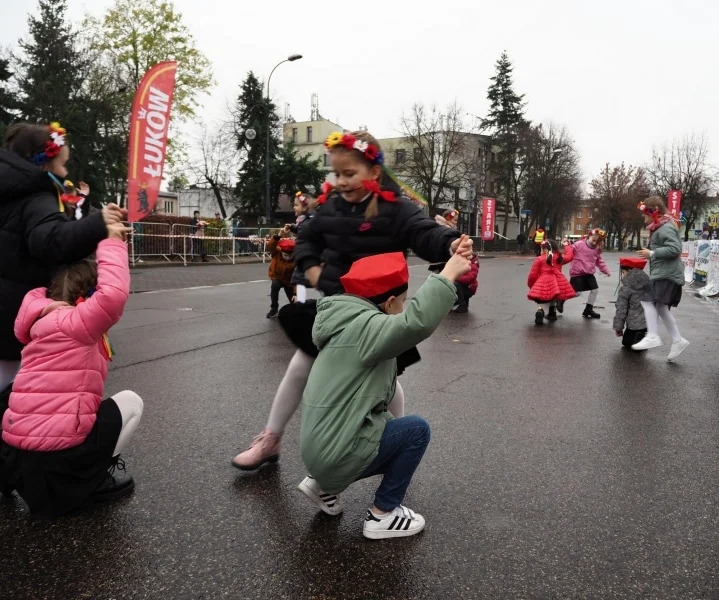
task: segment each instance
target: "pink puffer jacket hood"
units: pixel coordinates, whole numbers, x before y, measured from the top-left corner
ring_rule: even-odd
[[[101,241],[97,248],[98,280],[96,293],[76,307],[46,298],[47,288],[36,288],[26,295],[15,323],[15,335],[24,345],[20,370],[14,381],[8,409],[3,418],[3,440],[10,445],[24,450],[52,451],[70,448],[82,443],[94,425],[98,408],[103,397],[104,383],[108,368],[107,360],[102,350],[103,336],[120,318],[129,294],[130,280],[127,247],[123,242],[115,239]]]

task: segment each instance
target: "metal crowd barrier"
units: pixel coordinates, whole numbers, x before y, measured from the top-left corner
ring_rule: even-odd
[[[225,257],[235,264],[238,256],[255,256],[265,262],[267,255],[265,239],[253,234],[243,237],[232,236],[225,228],[206,228],[203,235],[198,235],[193,226],[175,224],[171,228],[169,224],[140,222],[126,224],[133,229],[129,241],[131,265],[142,263],[147,259],[159,259],[171,262],[178,257],[185,265],[190,261],[199,259],[203,254],[209,259],[213,259],[220,263]]]

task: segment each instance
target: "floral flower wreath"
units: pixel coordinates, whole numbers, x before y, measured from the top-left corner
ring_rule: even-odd
[[[66,129],[62,127],[59,122],[52,122],[48,127],[50,140],[46,141],[44,151],[36,154],[31,158],[32,162],[38,166],[42,166],[54,158],[59,154],[62,147],[66,145]]]
[[[299,191],[297,191],[295,195],[295,199],[300,202],[301,206],[306,206],[308,202],[308,200],[306,196],[303,192]]]
[[[458,212],[456,209],[452,209],[447,213],[446,218],[454,220],[455,219],[458,217]]]
[[[363,154],[365,158],[374,164],[380,165],[384,165],[384,157],[383,153],[377,146],[366,141],[360,140],[350,133],[333,132],[325,139],[324,145],[329,151],[338,146],[342,146],[350,150],[356,150]]]
[[[591,230],[588,234],[590,236],[597,235],[601,238],[604,239],[607,237],[607,233],[604,229],[596,228]]]
[[[657,208],[649,208],[643,201],[638,204],[638,209],[644,214],[649,215],[653,217],[654,221],[657,221],[659,217],[659,212]]]

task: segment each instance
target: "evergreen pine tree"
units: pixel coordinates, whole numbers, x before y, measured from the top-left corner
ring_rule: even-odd
[[[490,130],[493,135],[494,143],[498,145],[500,149],[498,160],[493,170],[503,184],[505,217],[503,229],[503,236],[507,235],[509,209],[512,200],[517,207],[515,176],[519,148],[520,132],[529,125],[524,116],[524,95],[519,95],[514,91],[512,78],[513,66],[505,50],[500,57],[496,64],[496,74],[490,78],[491,83],[488,89],[487,97],[490,102],[490,109],[487,117],[483,122],[483,127]]]
[[[18,107],[14,96],[7,90],[7,85],[12,76],[9,66],[9,60],[5,58],[0,57],[0,145],[4,137],[7,128],[15,119],[14,109]]]
[[[83,109],[81,103],[75,102],[75,96],[79,90],[81,73],[80,58],[70,26],[66,19],[67,5],[65,0],[39,0],[39,16],[30,16],[28,21],[29,27],[29,38],[19,42],[24,55],[20,59],[20,71],[17,76],[20,92],[20,107],[23,118],[33,122],[47,123],[57,121],[69,126],[74,120],[75,115]]]
[[[265,211],[265,162],[267,131],[270,126],[270,156],[271,166],[277,155],[279,143],[279,119],[273,103],[265,98],[262,85],[253,72],[249,72],[241,87],[241,92],[237,102],[235,117],[235,125],[237,149],[245,155],[245,159],[239,171],[236,192],[241,210],[246,214],[263,215]],[[272,185],[274,189],[271,195],[273,212],[277,206],[276,186]],[[244,134],[249,129],[255,129],[256,137],[250,141]],[[276,177],[271,178],[276,181]]]

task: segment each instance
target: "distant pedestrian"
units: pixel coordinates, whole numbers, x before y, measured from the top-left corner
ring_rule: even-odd
[[[553,240],[545,240],[542,245],[542,255],[536,258],[528,275],[528,286],[530,290],[527,297],[538,305],[535,315],[535,325],[543,325],[545,319],[552,321],[557,321],[556,302],[563,302],[577,296],[561,270],[562,263],[572,261],[573,253],[571,246],[565,248],[566,257],[561,254],[558,244]]]
[[[521,232],[517,235],[518,253],[518,254],[523,255],[526,250],[527,236],[522,232]]]
[[[291,282],[295,266],[294,257],[295,241],[286,237],[283,238],[279,235],[273,235],[266,244],[271,257],[268,275],[271,281],[271,308],[266,318],[275,318],[279,311],[279,292],[283,289],[290,303],[294,300],[295,290]],[[290,232],[289,226],[285,226],[282,233],[283,236],[288,236]]]
[[[668,358],[670,362],[677,358],[688,346],[690,342],[682,337],[671,310],[680,304],[684,282],[684,267],[681,261],[682,244],[678,229],[673,217],[668,213],[663,199],[654,195],[639,205],[650,233],[649,247],[638,251],[639,256],[650,261],[650,282],[645,291],[642,302],[647,324],[647,336],[631,348],[635,350],[646,350],[661,346],[662,342],[658,332],[658,322],[660,317],[671,336],[672,344]]]
[[[197,262],[197,254],[201,257],[202,262],[208,262],[205,247],[205,230],[208,225],[206,221],[200,219],[200,211],[194,211],[191,224],[192,228],[191,248],[192,262]]]
[[[308,194],[298,191],[295,196],[294,205],[293,207],[296,220],[294,224],[290,225],[290,229],[293,234],[298,235],[301,228],[305,227],[314,215],[314,211],[317,203],[316,199]],[[296,266],[292,276],[291,282],[296,288],[296,301],[303,304],[307,298],[307,292],[308,282],[304,274]]]
[[[534,245],[535,243],[535,251],[537,256],[541,256],[543,249],[543,244],[546,238],[546,232],[542,227],[537,228],[533,240]]]
[[[341,513],[343,508],[339,494],[355,481],[382,474],[383,478],[364,517],[363,535],[371,539],[384,539],[416,535],[424,529],[426,519],[402,504],[409,485],[430,441],[430,426],[426,420],[416,415],[394,417],[390,408],[397,383],[396,358],[432,335],[455,301],[454,281],[469,270],[470,261],[459,253],[451,257],[439,275],[430,275],[404,311],[410,273],[403,252],[367,256],[355,262],[341,280],[346,293],[320,300],[313,332],[319,351],[304,391],[300,437],[300,447],[303,460],[310,474],[297,487],[320,509],[331,516]]]
[[[641,300],[650,281],[649,276],[643,271],[648,261],[641,258],[620,258],[620,280],[621,284],[616,303],[616,310],[613,324],[613,328],[617,337],[622,337],[622,345],[626,348],[631,349],[633,345],[641,341],[647,333],[646,320]]]
[[[608,277],[612,275],[602,256],[602,247],[607,234],[603,229],[592,229],[587,237],[578,241],[573,245],[574,251],[574,257],[570,270],[570,282],[575,291],[579,294],[589,291],[588,299],[582,314],[583,318],[598,319],[602,316],[593,309],[598,295],[598,285],[595,275],[597,268]]]
[[[126,495],[134,489],[134,480],[126,474],[121,454],[141,420],[143,401],[133,392],[123,391],[104,401],[104,385],[113,352],[105,333],[120,320],[130,292],[130,277],[127,245],[123,242],[129,229],[118,223],[108,226],[109,239],[101,241],[97,249],[97,261],[86,260],[60,268],[48,288],[36,288],[26,295],[15,323],[16,336],[24,345],[20,369],[15,379],[3,420],[0,458],[5,470],[5,487],[15,488],[34,514],[61,515],[73,510]]]

